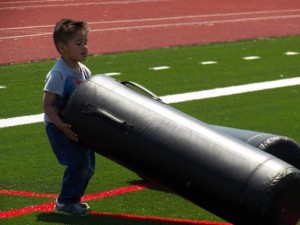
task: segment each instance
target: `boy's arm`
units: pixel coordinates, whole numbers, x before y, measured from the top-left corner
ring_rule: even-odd
[[[77,142],[78,141],[78,137],[76,133],[74,133],[71,129],[71,125],[63,122],[57,114],[54,104],[57,97],[57,95],[53,93],[45,91],[44,94],[43,105],[43,109],[45,113],[48,117],[55,125],[58,129],[59,129],[70,139]]]

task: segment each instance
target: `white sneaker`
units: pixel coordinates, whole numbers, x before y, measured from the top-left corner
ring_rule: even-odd
[[[62,204],[57,202],[54,208],[55,213],[60,214],[62,214],[72,216],[85,216],[89,215],[89,206],[85,203],[67,204]]]

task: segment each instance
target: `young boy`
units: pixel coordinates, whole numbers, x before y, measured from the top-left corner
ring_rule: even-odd
[[[69,98],[73,91],[81,82],[90,78],[91,73],[87,67],[80,63],[84,61],[88,54],[87,42],[88,32],[88,28],[86,23],[82,21],[76,21],[68,19],[63,19],[57,23],[54,29],[53,36],[55,46],[61,57],[55,64],[46,77],[46,83],[44,89],[43,107],[45,114],[44,118],[45,122],[46,130],[50,143],[58,161],[66,167],[63,177],[61,192],[58,197],[54,209],[56,213],[60,213],[68,215],[79,216],[85,216],[89,214],[89,206],[85,203],[81,203],[80,201],[90,180],[94,173],[95,165],[95,155],[90,149],[78,143],[78,139],[77,134],[72,131],[70,124],[65,123],[64,119],[65,109]]]

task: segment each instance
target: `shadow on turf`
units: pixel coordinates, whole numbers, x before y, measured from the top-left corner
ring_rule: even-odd
[[[155,221],[148,221],[146,220],[132,219],[116,218],[112,216],[91,215],[84,217],[74,217],[52,213],[41,213],[37,215],[37,219],[36,221],[45,223],[50,224],[52,223],[58,225],[62,224],[71,225],[141,225],[141,221],[143,225],[174,225],[174,223]]]
[[[109,225],[141,225],[141,220],[137,219],[131,219],[117,218],[112,216],[106,215],[107,216],[97,215],[90,215],[86,217],[74,217],[52,213],[41,213],[37,215],[37,221],[40,222],[44,222],[56,224],[77,225]],[[143,224],[144,225],[171,225],[175,223],[156,221],[152,221],[142,220]],[[127,183],[131,185],[140,185],[150,182],[145,179],[142,178],[142,180],[136,180],[128,181]],[[152,189],[158,191],[168,192],[168,191],[154,184],[152,185],[147,188]]]
[[[146,183],[151,183],[151,186],[148,187],[148,189],[157,190],[155,191],[169,192],[168,190],[160,186],[155,184],[148,180],[140,176],[140,178],[143,180],[135,180],[127,181],[128,184],[133,185],[142,185]]]

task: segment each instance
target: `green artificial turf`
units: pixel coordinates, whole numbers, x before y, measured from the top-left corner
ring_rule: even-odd
[[[117,72],[122,73],[115,79],[135,81],[160,96],[236,85],[295,77],[300,76],[300,55],[286,56],[285,52],[300,52],[300,36],[205,45],[180,47],[94,56],[90,56],[85,64],[89,67],[94,74]],[[176,108],[205,122],[211,124],[285,135],[300,142],[299,131],[299,116],[300,112],[299,95],[299,86],[295,86],[243,94],[171,104]],[[55,194],[59,193],[62,173],[64,168],[58,164],[52,152],[45,134],[43,123],[32,124],[5,128],[0,128],[0,189]],[[167,191],[159,189],[148,189],[120,195],[94,200],[89,202],[94,211],[176,218],[215,221],[223,221],[220,218]],[[48,61],[0,66],[0,86],[7,86],[0,90],[0,100],[1,104],[0,119],[42,113],[42,99],[45,76],[55,61]],[[97,193],[137,184],[143,182],[141,178],[134,173],[97,154],[97,170],[87,190],[87,194]],[[6,219],[0,219],[0,224],[6,225],[15,224],[98,224],[122,225],[127,224],[141,225],[168,224],[163,222],[127,220],[98,216],[76,219],[43,212],[37,212],[29,214]],[[54,198],[41,198],[5,195],[0,195],[0,212],[54,201]],[[167,65],[171,69],[156,71],[148,68]],[[260,56],[258,60],[243,60],[244,56]],[[207,61],[216,61],[216,64],[202,65]]]

